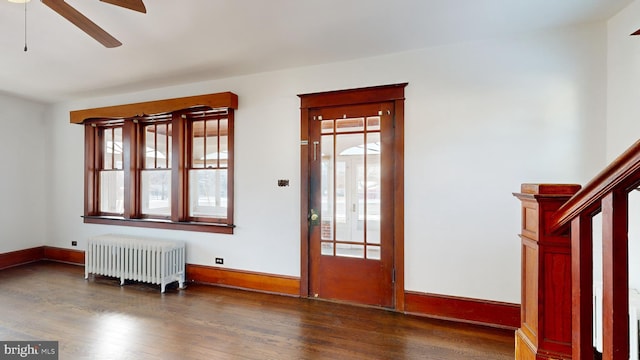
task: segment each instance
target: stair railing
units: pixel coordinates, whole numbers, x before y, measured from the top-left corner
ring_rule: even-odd
[[[520,193],[514,194],[522,201],[522,282],[521,325],[516,334],[516,359],[557,359],[590,360],[594,359],[593,340],[593,217],[600,213],[602,218],[603,348],[603,360],[629,360],[628,228],[629,216],[628,198],[630,193],[640,185],[640,140],[628,149],[581,189],[578,185],[550,184],[523,184]]]

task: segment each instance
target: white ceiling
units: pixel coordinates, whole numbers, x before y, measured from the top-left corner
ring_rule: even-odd
[[[138,13],[95,0],[71,0],[67,1],[123,43],[121,47],[110,49],[105,48],[37,0],[32,0],[27,6],[27,53],[23,51],[25,34],[24,5],[0,0],[0,92],[47,102],[62,101],[81,97],[103,95],[266,71],[366,57],[420,48],[605,20],[629,4],[633,0],[145,0],[147,14]]]

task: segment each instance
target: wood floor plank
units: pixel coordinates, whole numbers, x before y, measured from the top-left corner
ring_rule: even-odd
[[[160,294],[158,286],[136,283],[120,286],[117,279],[98,277],[85,281],[83,267],[49,262],[37,262],[0,271],[0,340],[59,340],[60,359],[234,359],[245,360],[282,359],[361,359],[512,360],[514,355],[514,334],[509,331],[421,318],[383,310],[210,286],[191,284],[184,291],[170,285],[165,294]]]

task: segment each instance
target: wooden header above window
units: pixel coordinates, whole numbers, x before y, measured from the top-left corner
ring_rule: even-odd
[[[238,98],[236,94],[229,92],[218,93],[178,98],[153,101],[89,109],[70,111],[70,123],[82,124],[85,120],[94,119],[129,118],[137,116],[154,115],[168,113],[175,111],[198,107],[221,108],[227,108],[238,109]]]

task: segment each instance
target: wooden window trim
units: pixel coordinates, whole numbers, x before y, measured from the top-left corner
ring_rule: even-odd
[[[108,225],[128,226],[137,227],[176,230],[217,233],[226,234],[233,234],[234,232],[235,225],[220,224],[216,223],[178,222],[168,221],[170,220],[144,219],[126,219],[119,217],[97,216],[83,216],[84,223]]]
[[[218,147],[219,145],[219,137],[221,134],[219,128],[219,121],[227,119],[227,130],[225,135],[227,138],[227,146],[228,152],[227,165],[223,168],[219,166],[220,162],[218,157],[216,170],[224,169],[227,173],[227,183],[228,181],[227,192],[233,195],[234,188],[233,184],[234,174],[234,128],[235,116],[233,111],[227,111],[226,114],[192,117],[188,118],[193,121],[206,120],[218,120]],[[183,138],[188,140],[188,143],[184,145],[187,151],[187,156],[183,157],[190,160],[183,165],[186,182],[186,176],[190,170],[199,169],[193,167],[191,163],[192,159],[192,141],[194,136],[192,123],[185,121],[186,134]],[[184,206],[179,210],[183,211],[184,218],[192,222],[201,223],[215,223],[216,219],[209,219],[201,217],[194,217],[189,215],[189,206],[188,201],[184,201]],[[228,203],[227,222],[233,224],[233,220],[234,208],[233,201]],[[189,194],[185,193],[183,198],[188,199]],[[189,188],[185,185],[184,189]]]
[[[83,218],[85,223],[126,226],[233,234],[233,202],[233,127],[234,111],[237,107],[237,95],[227,92],[221,93],[100,108],[74,111],[70,112],[71,122],[85,125],[85,146],[84,213]],[[188,167],[185,160],[188,149],[188,137],[186,113],[210,111],[218,109],[227,109],[229,121],[228,197],[229,195],[227,217],[222,223],[219,218],[212,222],[206,222],[188,218],[189,197],[188,180]],[[140,149],[143,139],[142,126],[137,119],[144,119],[143,124],[155,117],[161,118],[165,121],[169,119],[172,125],[172,153],[171,162],[172,176],[171,219],[159,219],[140,216],[140,172],[144,154]],[[125,181],[124,208],[124,216],[101,215],[99,209],[99,195],[97,170],[100,160],[96,158],[102,153],[99,136],[100,128],[114,124],[123,124],[123,167],[125,171]]]
[[[236,94],[229,92],[218,93],[187,97],[144,102],[89,109],[70,111],[70,123],[81,124],[90,119],[120,119],[146,115],[167,114],[186,109],[201,107],[213,109],[220,108],[238,109],[238,98]]]
[[[136,136],[137,152],[131,155],[139,166],[131,166],[131,171],[132,178],[135,174],[135,181],[130,189],[131,200],[136,202],[129,212],[138,215],[134,218],[163,220],[168,218],[166,216],[143,213],[140,201],[140,196],[142,193],[142,175],[143,171],[168,170],[173,174],[171,163],[168,168],[157,168],[157,159],[154,153],[154,167],[149,167],[146,163],[146,150],[149,146],[146,142],[146,134],[145,130],[146,126],[162,124],[167,126],[172,124],[171,116],[161,120],[148,119],[142,120],[137,123],[136,130],[131,133]],[[171,196],[172,204],[175,198],[172,192]],[[156,148],[154,143],[154,150]],[[173,147],[171,151],[173,154]],[[157,137],[157,133],[154,135]],[[170,137],[173,139],[173,135]]]
[[[131,219],[140,216],[139,210],[139,201],[137,197],[139,186],[139,175],[136,170],[140,160],[138,155],[131,149],[139,149],[140,137],[137,124],[132,121],[124,121],[123,126],[123,167],[125,171],[124,176],[124,188],[130,190],[124,194],[124,219]]]

